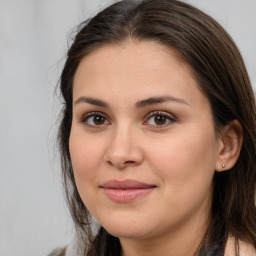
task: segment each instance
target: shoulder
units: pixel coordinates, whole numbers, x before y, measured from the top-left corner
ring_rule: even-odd
[[[52,251],[48,256],[65,256],[66,254],[66,248],[68,247],[63,247],[65,248],[58,248]]]
[[[243,241],[239,240],[239,256],[256,256],[256,251],[253,245],[250,244]],[[229,237],[227,241],[226,247],[225,250],[225,256],[234,256],[236,255],[235,250],[236,246],[235,242],[235,238],[233,237]]]

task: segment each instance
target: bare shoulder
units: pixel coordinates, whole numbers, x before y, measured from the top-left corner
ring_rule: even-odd
[[[247,243],[239,240],[239,256],[256,256],[256,251],[253,245]],[[227,243],[225,251],[225,256],[235,256],[235,239],[233,237],[229,237]]]

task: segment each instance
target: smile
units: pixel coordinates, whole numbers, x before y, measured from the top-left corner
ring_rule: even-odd
[[[146,184],[138,181],[132,180],[127,180],[121,181],[115,180],[111,180],[106,182],[101,186],[100,187],[104,192],[107,197],[111,200],[118,203],[127,203],[133,201],[146,195],[153,191],[156,187],[155,185]]]

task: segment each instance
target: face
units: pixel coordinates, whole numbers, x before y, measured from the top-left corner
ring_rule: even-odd
[[[179,232],[187,232],[206,224],[211,205],[213,175],[218,161],[219,143],[214,127],[212,114],[209,102],[199,89],[189,66],[180,60],[177,53],[173,50],[153,42],[134,42],[130,41],[120,45],[106,45],[86,56],[79,65],[74,78],[73,91],[73,118],[69,144],[71,158],[76,184],[82,200],[90,212],[108,232],[120,238],[138,239],[158,237]]]

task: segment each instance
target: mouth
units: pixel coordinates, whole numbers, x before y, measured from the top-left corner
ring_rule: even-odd
[[[125,180],[121,181],[117,180],[109,180],[99,187],[104,191],[105,195],[112,201],[119,203],[126,203],[131,202],[137,199],[145,196],[152,192],[156,187],[156,185],[147,184],[145,183],[134,180]]]

